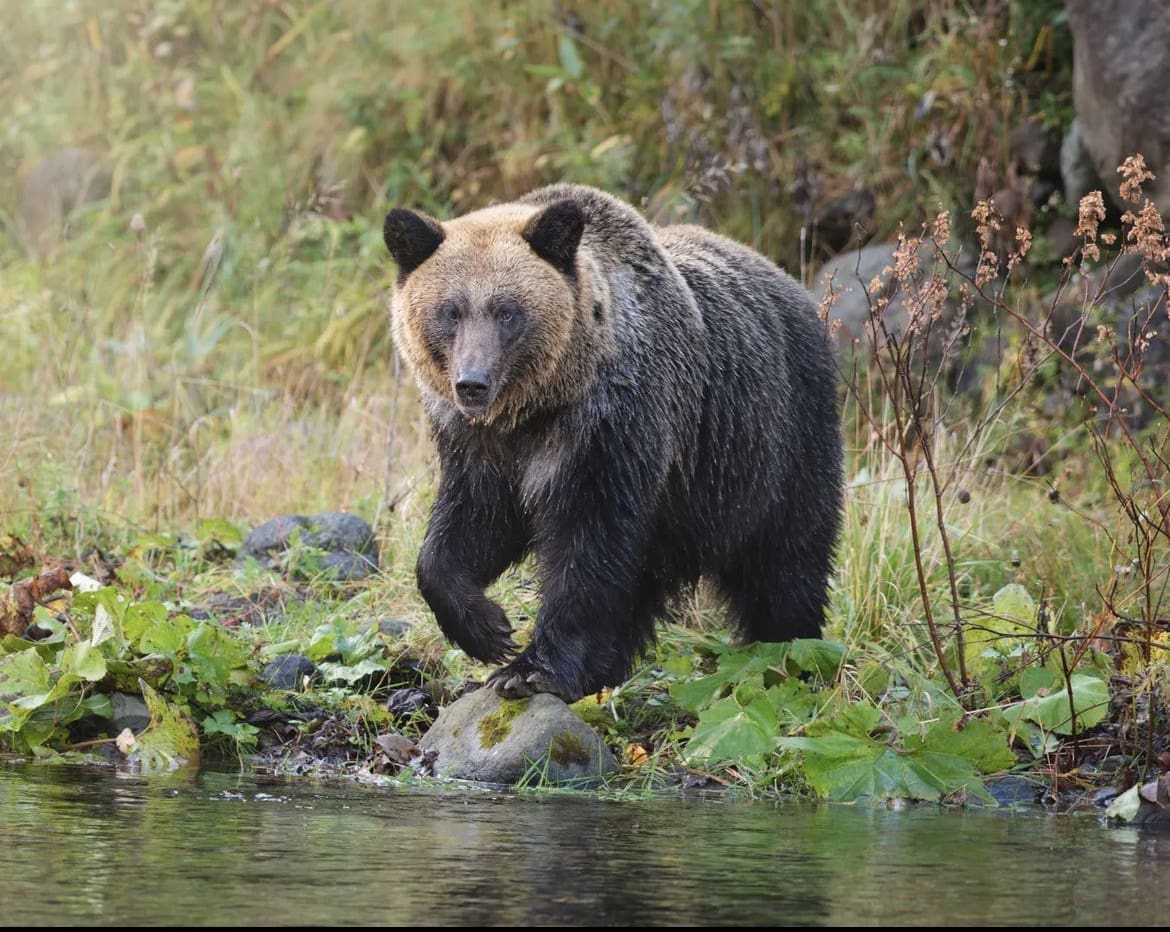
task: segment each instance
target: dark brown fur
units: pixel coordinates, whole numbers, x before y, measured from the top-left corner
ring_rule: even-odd
[[[819,636],[843,496],[835,362],[827,335],[805,290],[755,251],[697,227],[653,228],[627,205],[593,188],[558,186],[442,224],[411,211],[395,210],[386,217],[386,241],[400,268],[391,310],[396,343],[418,378],[442,465],[438,494],[418,565],[419,586],[447,636],[481,661],[509,661],[488,680],[504,695],[517,696],[545,690],[572,700],[626,677],[667,597],[706,574],[724,594],[743,637],[761,640]],[[536,559],[544,598],[530,644],[517,657],[505,613],[483,591],[500,573],[530,552]]]

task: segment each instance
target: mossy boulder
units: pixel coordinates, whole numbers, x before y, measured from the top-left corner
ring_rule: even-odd
[[[436,776],[498,784],[590,784],[617,770],[617,762],[598,734],[558,697],[546,693],[519,700],[502,699],[493,689],[479,688],[443,709],[435,722],[419,742],[420,749],[433,755],[433,771]]]

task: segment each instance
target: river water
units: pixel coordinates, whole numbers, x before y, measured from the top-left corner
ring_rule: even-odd
[[[1093,813],[1056,815],[1032,809],[941,810],[932,806],[903,809],[766,802],[713,797],[618,799],[575,793],[542,794],[338,783],[205,771],[143,778],[90,768],[0,763],[0,925],[452,926],[619,925],[997,925],[1158,926],[1170,923],[1170,830],[1109,825]]]

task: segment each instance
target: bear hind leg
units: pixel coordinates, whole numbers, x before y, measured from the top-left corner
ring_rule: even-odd
[[[714,580],[725,598],[741,639],[748,642],[757,641],[775,642],[801,638],[821,638],[828,598],[828,583],[831,570],[831,547],[816,540],[786,541],[781,533],[764,531],[757,534],[721,565],[714,575]]]

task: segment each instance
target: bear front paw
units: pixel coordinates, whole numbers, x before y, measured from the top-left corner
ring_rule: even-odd
[[[567,703],[575,702],[584,695],[580,688],[552,670],[549,666],[525,651],[512,662],[495,671],[488,677],[486,684],[505,698],[524,698],[539,693],[549,693],[557,696]]]
[[[496,604],[484,599],[476,610],[470,611],[455,624],[439,622],[446,636],[474,659],[490,664],[503,663],[515,657],[518,649],[512,637],[513,630],[504,611]]]

